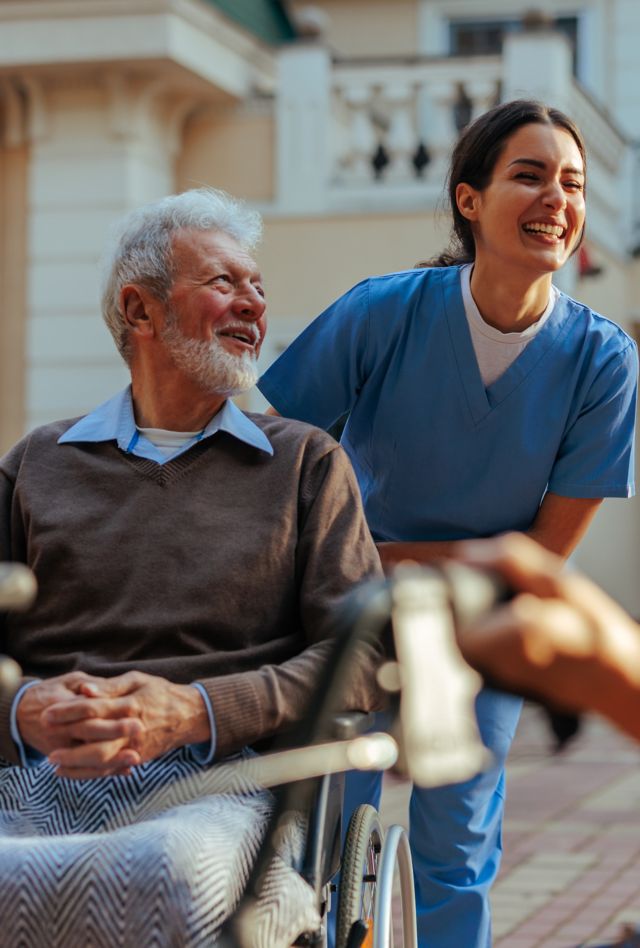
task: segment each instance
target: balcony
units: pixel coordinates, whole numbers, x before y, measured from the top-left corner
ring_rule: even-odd
[[[640,243],[640,193],[637,188],[638,153],[602,109],[586,94],[573,77],[569,50],[564,38],[554,33],[522,34],[508,38],[503,56],[398,60],[333,60],[321,47],[295,47],[282,53],[277,110],[278,137],[278,200],[274,212],[286,214],[431,211],[441,204],[449,156],[460,128],[496,103],[518,97],[533,97],[557,106],[573,117],[585,135],[588,157],[589,226],[601,245],[618,258],[625,257]]]

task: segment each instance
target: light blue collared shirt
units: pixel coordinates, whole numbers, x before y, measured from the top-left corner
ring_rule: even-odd
[[[130,385],[116,395],[79,420],[58,439],[58,444],[115,441],[122,451],[163,464],[187,451],[196,444],[220,431],[224,431],[241,441],[273,456],[273,448],[265,434],[231,401],[227,400],[202,431],[167,457],[137,429],[134,415]],[[36,682],[29,682],[17,692],[12,705],[10,721],[11,735],[17,747],[22,766],[35,766],[43,759],[43,755],[22,743],[17,724],[17,705],[25,690]],[[191,746],[191,751],[200,763],[207,764],[213,759],[216,745],[216,727],[212,705],[205,688],[200,683],[192,683],[202,696],[207,710],[211,732],[211,741]]]
[[[58,444],[108,441],[115,440],[122,451],[163,464],[185,452],[196,444],[220,431],[224,431],[247,444],[273,456],[273,449],[266,435],[231,401],[227,400],[202,431],[168,458],[139,431],[136,425],[129,386],[81,419],[64,433],[58,440]]]

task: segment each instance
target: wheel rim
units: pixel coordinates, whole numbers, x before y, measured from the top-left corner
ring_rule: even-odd
[[[367,925],[367,935],[362,944],[362,948],[372,948],[373,942],[373,927],[378,867],[378,863],[380,852],[380,844],[370,839],[366,854],[363,877],[362,890],[361,919]]]

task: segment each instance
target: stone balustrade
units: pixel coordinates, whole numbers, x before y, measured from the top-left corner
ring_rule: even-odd
[[[618,257],[624,257],[640,244],[640,159],[638,150],[624,137],[601,107],[579,86],[572,73],[570,49],[559,34],[521,34],[509,38],[502,56],[457,58],[417,58],[409,60],[332,60],[327,50],[320,47],[298,48],[283,55],[278,98],[278,206],[284,214],[397,211],[412,209],[432,210],[442,199],[450,153],[461,127],[498,102],[513,97],[532,97],[553,104],[571,115],[585,134],[589,165],[588,191],[589,227],[601,244]],[[539,63],[547,64],[541,73]]]
[[[572,82],[567,110],[583,133],[587,148],[587,194],[588,220],[590,231],[598,234],[598,241],[616,256],[632,251],[637,244],[640,230],[640,189],[638,185],[638,163],[637,152],[629,141],[624,137],[604,111],[596,104],[576,82]]]
[[[501,58],[488,57],[481,60],[456,59],[423,60],[412,62],[337,62],[331,72],[332,115],[334,120],[331,186],[346,188],[374,183],[391,184],[434,183],[441,187],[453,141],[463,125],[499,101],[501,76]]]

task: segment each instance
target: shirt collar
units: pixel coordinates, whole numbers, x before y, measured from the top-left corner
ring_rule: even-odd
[[[101,442],[115,440],[122,451],[149,458],[162,463],[166,460],[144,436],[139,436],[134,417],[130,385],[122,391],[79,420],[58,439],[58,444],[71,443]],[[227,399],[222,407],[208,423],[198,441],[202,441],[219,431],[224,431],[241,441],[273,456],[273,449],[265,433],[241,411],[231,400]],[[197,440],[181,449],[188,450]]]

